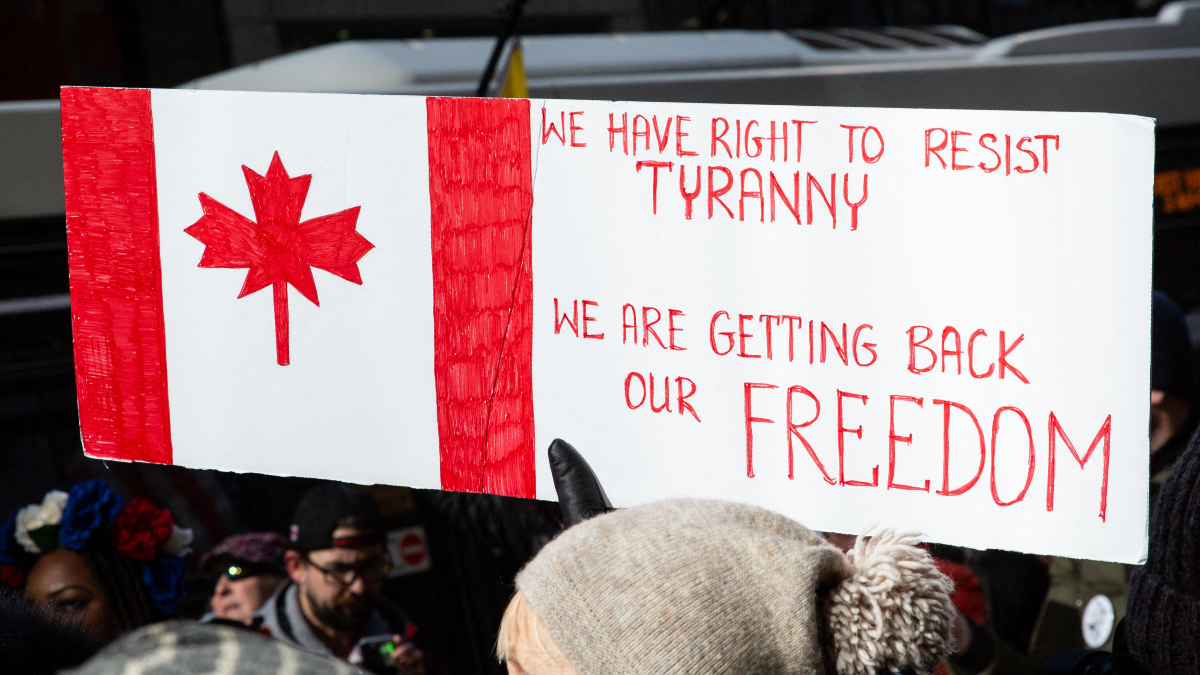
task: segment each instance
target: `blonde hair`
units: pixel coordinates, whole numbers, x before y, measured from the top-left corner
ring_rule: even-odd
[[[499,662],[507,662],[515,656],[517,644],[523,640],[527,643],[537,644],[553,663],[554,671],[560,673],[575,673],[575,670],[551,636],[548,630],[522,592],[517,590],[507,607],[500,624],[495,652]]]
[[[517,638],[524,632],[536,636],[540,639],[545,632],[545,628],[534,612],[532,607],[521,591],[517,590],[507,606],[500,623],[495,652],[499,662],[506,662],[512,657]]]

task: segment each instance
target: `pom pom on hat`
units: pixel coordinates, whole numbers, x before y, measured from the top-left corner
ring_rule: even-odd
[[[882,670],[893,672],[909,669],[919,673],[931,672],[950,650],[955,611],[949,596],[954,587],[950,579],[940,573],[929,553],[917,546],[917,535],[886,532],[873,537],[860,536],[846,556],[853,570],[826,598],[823,608],[832,642],[832,657],[839,675],[872,675]]]

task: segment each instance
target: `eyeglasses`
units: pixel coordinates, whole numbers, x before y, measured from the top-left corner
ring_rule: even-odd
[[[212,581],[215,583],[222,576],[234,581],[252,577],[264,574],[283,574],[269,566],[250,563],[234,562],[230,562],[212,576]]]
[[[261,570],[250,566],[245,566],[237,564],[231,564],[220,573],[220,574],[234,581],[255,576],[261,573]]]
[[[364,562],[357,565],[335,564],[333,568],[325,568],[318,565],[305,554],[304,559],[306,563],[322,573],[328,583],[344,587],[349,587],[360,578],[369,583],[377,583],[390,572],[391,564],[386,557],[381,556]]]

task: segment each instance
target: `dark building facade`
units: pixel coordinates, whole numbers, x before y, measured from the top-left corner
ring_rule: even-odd
[[[338,40],[470,36],[491,35],[497,31],[504,3],[498,0],[445,0],[437,3],[385,0],[0,0],[0,100],[56,99],[58,86],[76,85],[170,87],[230,67]],[[572,2],[530,0],[520,30],[527,34],[546,34],[726,28],[862,28],[958,24],[992,37],[1041,27],[1095,20],[1153,15],[1162,4],[1161,0],[579,0]]]

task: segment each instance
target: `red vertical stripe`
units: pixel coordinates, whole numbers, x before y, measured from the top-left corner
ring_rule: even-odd
[[[532,376],[531,173],[529,104],[528,100],[428,98],[427,103],[434,295],[435,361],[442,489],[533,498],[535,494],[535,469]]]
[[[65,187],[72,318],[80,421],[85,452],[92,457],[163,463],[172,463],[167,390],[153,128],[149,90],[63,88],[61,96]]]

